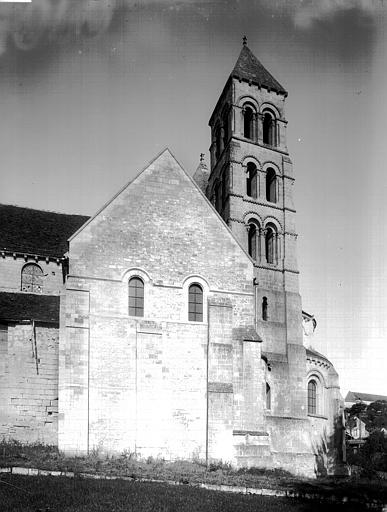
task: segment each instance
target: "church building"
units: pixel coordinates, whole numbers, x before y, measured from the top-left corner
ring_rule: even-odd
[[[91,218],[4,205],[0,205],[0,437],[28,442],[55,444],[66,454],[86,454],[97,447],[102,453],[119,453],[126,450],[143,457],[152,456],[166,459],[223,460],[240,467],[282,468],[298,474],[314,475],[321,465],[331,471],[337,456],[337,428],[342,406],[337,374],[332,364],[305,342],[316,326],[315,318],[302,311],[296,253],[297,238],[293,198],[294,176],[286,139],[287,121],[285,117],[286,90],[262,65],[245,43],[211,116],[210,170],[202,159],[192,179],[168,149],[164,150]]]

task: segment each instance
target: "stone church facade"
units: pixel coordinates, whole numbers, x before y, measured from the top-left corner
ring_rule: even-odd
[[[33,210],[4,205],[0,207],[1,242],[0,247],[0,437],[55,444],[66,453],[88,453],[93,447],[112,454],[128,450],[143,456],[230,461],[237,466],[281,467],[300,474],[315,474],[317,454],[325,465],[332,465],[336,455],[333,440],[341,406],[337,374],[329,361],[304,342],[302,326],[315,325],[313,317],[302,312],[298,281],[292,163],[287,152],[284,106],[287,93],[245,45],[211,116],[211,169],[202,160],[192,179],[166,149],[91,218]]]

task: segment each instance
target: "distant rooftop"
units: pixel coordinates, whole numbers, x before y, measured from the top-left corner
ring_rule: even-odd
[[[90,217],[85,216],[65,214],[39,210],[9,205],[0,205],[0,252],[5,251],[17,253],[23,253],[42,256],[58,258],[62,257],[68,250],[67,243],[68,238],[80,228]]]
[[[381,395],[370,394],[358,392],[348,391],[348,392],[345,398],[345,402],[355,402],[359,400],[363,402],[371,402],[380,401],[382,400],[387,401],[387,396]]]

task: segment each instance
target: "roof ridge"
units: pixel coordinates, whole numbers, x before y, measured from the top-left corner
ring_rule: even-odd
[[[90,215],[87,215],[75,213],[70,213],[60,212],[52,210],[43,209],[30,207],[31,206],[22,206],[14,204],[12,204],[0,203],[0,207],[9,207],[27,210],[31,210],[31,211],[47,213],[59,215],[73,216],[82,217],[90,217]]]

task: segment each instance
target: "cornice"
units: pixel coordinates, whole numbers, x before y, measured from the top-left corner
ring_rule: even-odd
[[[47,264],[50,261],[56,262],[58,265],[66,260],[65,256],[60,257],[41,255],[43,254],[36,254],[25,252],[13,251],[5,250],[1,250],[0,253],[1,257],[4,258],[7,256],[13,257],[13,259],[22,258],[26,261],[33,259],[35,261],[46,261]]]
[[[289,155],[288,151],[285,151],[280,149],[276,146],[272,146],[268,144],[261,143],[254,141],[253,140],[240,137],[233,135],[232,140],[237,140],[241,142],[249,143],[255,146],[257,146],[270,151],[273,151],[279,154],[287,156]]]

